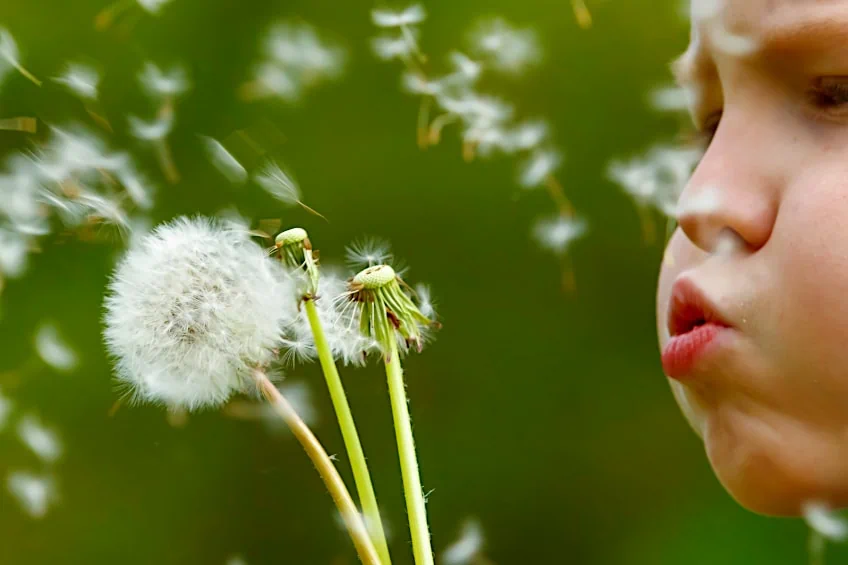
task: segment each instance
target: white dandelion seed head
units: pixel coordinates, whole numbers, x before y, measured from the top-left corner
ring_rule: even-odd
[[[386,28],[397,28],[415,25],[422,23],[426,18],[426,12],[424,8],[421,4],[413,4],[401,10],[379,9],[372,10],[372,21],[376,26]]]
[[[583,236],[587,230],[587,224],[583,219],[577,218],[569,218],[558,216],[556,218],[541,220],[536,223],[533,229],[534,236],[539,245],[545,249],[552,252],[557,255],[564,255],[575,240]]]
[[[62,445],[55,432],[42,424],[38,418],[33,415],[26,415],[21,420],[17,428],[18,436],[22,443],[26,446],[40,459],[46,463],[54,463],[59,459],[63,451]]]
[[[171,2],[171,0],[136,0],[141,7],[147,12],[153,15],[158,15],[161,11],[164,6]]]
[[[535,188],[541,185],[559,168],[562,163],[562,157],[561,153],[553,149],[547,148],[541,148],[534,151],[521,165],[519,171],[519,184],[525,188]]]
[[[186,71],[181,67],[175,66],[167,70],[163,70],[152,62],[147,62],[139,74],[138,78],[143,87],[147,90],[148,94],[155,98],[166,97],[174,97],[183,94],[189,89],[190,85]]]
[[[191,409],[220,405],[233,394],[248,389],[252,368],[266,365],[273,357],[272,350],[279,346],[282,328],[288,323],[288,304],[294,291],[286,281],[279,263],[268,258],[262,248],[250,240],[248,234],[210,219],[183,217],[158,227],[127,253],[114,273],[106,300],[105,338],[109,351],[115,358],[118,379],[130,389],[135,399]]]
[[[48,475],[38,475],[27,472],[11,472],[7,477],[7,487],[10,493],[18,502],[22,509],[31,517],[36,519],[43,518],[47,513],[50,507],[56,502],[57,492],[54,479]]]
[[[289,205],[299,204],[301,197],[300,189],[290,174],[285,171],[276,163],[272,161],[266,164],[258,173],[255,178],[256,183],[270,195],[282,202]]]
[[[826,539],[838,542],[845,541],[848,537],[848,522],[837,514],[825,504],[817,501],[808,501],[802,505],[802,513],[806,522],[810,528]]]
[[[442,560],[443,565],[467,565],[471,564],[473,560],[482,550],[484,543],[484,538],[482,528],[477,520],[469,519],[463,525],[458,539],[447,547],[442,553]]]
[[[138,139],[146,141],[156,141],[164,139],[170,134],[173,126],[173,113],[169,112],[151,121],[147,121],[133,115],[127,116],[131,134]]]
[[[247,172],[238,160],[218,141],[210,137],[200,136],[205,150],[208,157],[217,170],[231,182],[235,184],[244,184],[248,177]]]
[[[529,66],[540,63],[542,51],[535,30],[517,28],[501,17],[481,20],[473,29],[471,35],[471,43],[473,51],[495,70],[511,74],[519,74]]]
[[[91,100],[96,100],[98,96],[98,91],[100,76],[97,70],[91,66],[78,63],[69,63],[66,68],[63,74],[53,79],[56,83],[61,84],[78,96],[84,99]]]
[[[47,322],[40,325],[36,331],[35,338],[35,347],[38,354],[43,361],[49,366],[60,372],[69,372],[74,370],[78,366],[79,358],[75,351],[66,341],[60,333],[56,325],[51,322]]]

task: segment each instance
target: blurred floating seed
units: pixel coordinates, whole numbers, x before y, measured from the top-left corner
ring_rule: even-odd
[[[27,472],[12,472],[7,477],[7,487],[11,495],[16,499],[23,510],[31,517],[37,519],[43,518],[47,513],[50,507],[56,502],[57,492],[54,479],[48,475],[39,475]]]
[[[19,438],[25,446],[26,446],[45,463],[53,463],[59,459],[62,454],[63,449],[60,441],[54,431],[44,426],[37,417],[31,414],[23,417],[19,423],[17,430]]]
[[[18,47],[12,35],[4,28],[0,27],[0,58],[4,59],[8,65],[15,69],[26,78],[38,86],[41,86],[41,81],[34,76],[20,64],[20,55]],[[0,67],[3,65],[0,62]]]
[[[37,353],[46,364],[58,371],[63,372],[68,372],[72,371],[77,367],[79,360],[77,353],[70,347],[60,334],[57,327],[51,323],[43,323],[37,330],[35,336],[35,345]]]
[[[482,528],[478,521],[472,519],[466,521],[463,525],[458,539],[447,547],[442,553],[440,562],[444,565],[472,565],[475,563],[474,559],[479,555],[482,550],[484,542],[484,538]]]
[[[54,77],[53,81],[64,86],[73,93],[86,100],[96,100],[98,97],[98,90],[100,78],[99,74],[96,69],[90,66],[78,63],[69,63],[64,73],[58,77]]]
[[[248,177],[247,171],[235,157],[218,141],[210,137],[200,136],[207,156],[218,171],[222,174],[231,182],[235,184],[243,184],[247,181]]]

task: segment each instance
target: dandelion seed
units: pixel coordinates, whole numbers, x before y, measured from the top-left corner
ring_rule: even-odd
[[[158,15],[161,11],[164,6],[171,2],[171,0],[136,0],[141,7],[147,12],[152,15]]]
[[[201,136],[208,158],[216,168],[222,174],[231,182],[235,184],[241,184],[245,183],[248,177],[247,172],[238,160],[218,141],[210,137]]]
[[[60,372],[69,372],[74,370],[78,364],[78,355],[66,342],[60,334],[57,327],[51,323],[43,323],[37,330],[35,336],[35,344],[36,350],[41,358],[46,364]]]
[[[474,558],[478,556],[482,550],[484,542],[483,532],[481,526],[476,520],[468,520],[463,525],[458,539],[444,550],[442,554],[442,561],[443,565],[469,565],[474,562]]]
[[[173,115],[167,112],[165,115],[152,121],[145,121],[135,116],[128,116],[131,133],[136,138],[147,141],[159,141],[165,139],[171,131],[173,124]]]
[[[359,270],[378,265],[392,262],[393,258],[389,245],[384,239],[373,238],[365,238],[354,242],[346,248],[346,264],[352,269]]]
[[[536,240],[543,248],[552,252],[557,255],[564,255],[575,240],[583,236],[587,229],[587,225],[584,220],[577,218],[568,218],[559,216],[553,219],[543,220],[537,222],[533,229],[533,233]]]
[[[33,415],[26,415],[20,422],[17,429],[20,440],[37,456],[45,463],[53,463],[57,461],[62,453],[62,446],[55,432],[46,427]]]
[[[269,194],[280,201],[288,205],[292,205],[299,204],[301,198],[300,189],[290,175],[283,171],[279,165],[273,162],[269,162],[263,167],[255,178],[256,183]]]
[[[473,60],[464,54],[458,51],[452,51],[449,56],[451,64],[456,71],[451,77],[452,84],[462,84],[469,86],[475,82],[482,75],[483,65],[477,61]]]
[[[560,153],[552,149],[537,149],[520,167],[519,183],[526,188],[534,188],[541,185],[558,169],[562,162],[562,157]]]
[[[53,79],[54,81],[67,87],[70,91],[84,99],[91,100],[96,100],[98,96],[98,89],[100,78],[99,74],[96,69],[87,65],[76,63],[69,63],[64,73],[60,76]]]
[[[7,423],[13,408],[13,404],[11,400],[3,395],[1,388],[0,391],[0,432],[4,429]]]
[[[117,178],[134,204],[143,210],[147,210],[151,209],[153,205],[152,190],[150,183],[144,178],[128,164],[127,165],[115,171]]]
[[[41,82],[21,65],[20,60],[20,52],[13,36],[4,28],[0,27],[0,56],[3,60],[29,80],[38,86],[41,86]],[[3,65],[0,65],[0,78],[2,78],[2,70]]]
[[[244,231],[228,228],[213,220],[181,218],[161,226],[143,238],[121,261],[110,283],[106,302],[105,337],[110,353],[115,357],[118,379],[130,389],[134,399],[193,409],[219,405],[233,394],[250,388],[252,368],[269,363],[273,356],[272,350],[279,346],[282,329],[294,316],[291,298],[294,289],[285,281],[280,264],[269,259]]]
[[[45,475],[37,475],[26,472],[11,472],[7,478],[7,487],[11,495],[16,499],[23,510],[31,517],[36,519],[43,518],[51,506],[55,503],[57,496],[55,482],[52,477]]]
[[[517,125],[506,133],[506,138],[505,142],[506,146],[509,151],[528,151],[536,148],[544,142],[549,137],[549,128],[546,122],[540,121],[528,121]]]
[[[427,96],[434,96],[440,94],[443,89],[443,84],[439,81],[432,81],[426,80],[416,73],[411,72],[407,72],[402,75],[402,85],[404,89],[411,94]]]
[[[436,314],[434,304],[432,300],[430,288],[426,285],[418,283],[415,287],[415,293],[418,303],[419,309],[424,316],[428,318],[435,318]]]
[[[836,514],[826,505],[822,503],[814,501],[809,501],[802,505],[802,513],[809,527],[827,540],[839,542],[848,539],[848,523],[841,517]]]
[[[541,59],[541,50],[538,40],[534,31],[530,29],[518,29],[502,18],[494,18],[480,21],[471,32],[471,41],[474,52],[485,58],[486,62],[496,70],[511,74],[519,74],[530,65],[537,64]]]
[[[650,105],[654,110],[666,112],[686,112],[694,100],[695,94],[692,88],[686,87],[668,86],[655,89],[651,92],[649,97]]]
[[[426,12],[421,4],[414,4],[400,11],[395,11],[384,9],[376,9],[372,11],[372,19],[374,24],[379,27],[390,28],[416,25],[422,22],[426,19]]]
[[[183,68],[176,66],[166,71],[163,70],[151,62],[147,62],[143,68],[139,75],[139,80],[142,85],[148,92],[152,96],[156,98],[172,98],[184,93],[189,89],[189,82],[185,71]]]
[[[409,34],[416,42],[412,42],[403,36],[397,36],[385,35],[372,38],[371,43],[372,50],[379,59],[387,61],[398,59],[406,61],[410,59],[416,52],[417,39],[419,35],[418,29],[409,29]]]
[[[5,277],[15,278],[21,276],[26,270],[31,238],[18,232],[0,228],[0,274]]]

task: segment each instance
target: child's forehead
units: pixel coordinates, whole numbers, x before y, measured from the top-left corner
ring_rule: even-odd
[[[750,39],[758,53],[767,54],[809,51],[820,51],[835,45],[848,46],[848,0],[691,0],[692,32],[690,45],[685,53],[674,63],[674,70],[679,82],[699,81],[715,57],[715,47],[708,39],[718,26],[726,33]]]

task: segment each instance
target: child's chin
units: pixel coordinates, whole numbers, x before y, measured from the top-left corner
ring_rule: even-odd
[[[804,438],[793,433],[800,431],[768,427],[746,429],[743,421],[741,430],[729,428],[727,424],[715,430],[710,422],[706,426],[705,443],[708,457],[715,473],[724,487],[737,502],[750,511],[771,516],[799,516],[806,502],[822,502],[834,508],[848,507],[848,489],[843,466],[835,463],[833,450],[817,442],[815,438]]]

